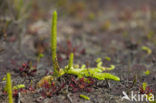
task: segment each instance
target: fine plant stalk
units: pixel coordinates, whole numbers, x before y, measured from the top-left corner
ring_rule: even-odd
[[[23,0],[14,0],[15,11],[16,10],[17,11],[16,18],[18,20],[20,18],[21,14],[23,7],[22,9],[24,2],[23,4]]]
[[[57,58],[56,54],[57,42],[57,12],[55,11],[53,12],[52,21],[51,34],[51,44],[52,58],[53,65],[54,71],[54,75],[56,75],[57,77],[58,73],[58,69],[56,63],[57,65]]]
[[[11,78],[11,74],[9,73],[7,73],[7,82],[6,87],[7,85],[7,91],[8,95],[9,103],[13,103],[12,90],[12,85]]]
[[[73,53],[70,53],[69,61],[68,68],[70,69],[73,65],[73,57],[74,57]]]

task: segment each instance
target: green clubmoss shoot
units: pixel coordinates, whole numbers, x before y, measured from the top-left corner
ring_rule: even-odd
[[[13,103],[12,90],[12,85],[11,78],[11,74],[9,73],[7,73],[7,79],[6,83],[7,91],[8,95],[9,103]]]

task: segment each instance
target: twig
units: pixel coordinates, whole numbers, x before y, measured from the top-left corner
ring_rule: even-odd
[[[72,101],[72,99],[70,96],[70,92],[69,94],[68,92],[67,97],[70,102],[70,103],[74,103]]]
[[[16,103],[20,103],[20,99],[21,95],[19,91],[17,100],[18,102]]]
[[[108,79],[105,79],[107,87],[110,88],[110,82],[109,84]]]
[[[6,81],[2,81],[1,83],[0,81],[0,84],[6,83]]]
[[[15,98],[15,103],[21,103],[21,98],[20,100],[21,96],[21,93],[19,91],[17,95]]]

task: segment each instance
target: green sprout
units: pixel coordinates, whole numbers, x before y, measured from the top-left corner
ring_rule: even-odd
[[[83,94],[80,94],[80,97],[87,100],[89,100],[91,99],[87,96]]]
[[[101,58],[97,58],[96,61],[97,63],[101,62]]]
[[[17,17],[16,17],[18,20],[21,15],[22,8],[24,4],[23,1],[24,0],[14,0],[14,6],[17,11]]]
[[[8,95],[9,103],[13,103],[12,90],[12,85],[11,78],[11,74],[9,73],[7,73],[7,77],[6,86]]]
[[[150,31],[147,35],[147,37],[150,41],[152,39],[155,33],[152,31]]]
[[[144,73],[145,75],[149,75],[150,73],[149,69],[148,71],[147,69]]]
[[[40,62],[40,59],[44,57],[44,54],[40,53],[39,53],[37,57],[37,62]]]
[[[146,89],[148,84],[145,82],[144,81],[142,85],[144,92]]]
[[[57,76],[59,71],[56,64],[57,64],[57,58],[56,54],[57,42],[57,12],[55,11],[53,12],[52,21],[51,34],[51,44],[52,58],[53,65],[54,71],[54,75]]]
[[[13,86],[13,90],[17,90],[23,88],[25,88],[25,85],[23,84],[18,84],[20,85]]]
[[[147,52],[148,56],[149,55],[153,52],[152,51],[149,47],[145,46],[142,46],[141,48],[142,50]]]
[[[27,17],[28,17],[29,13],[28,14],[28,10],[30,10],[32,6],[32,1],[26,2],[23,1],[25,0],[12,0],[13,2],[13,7],[15,8],[13,8],[16,14],[15,13],[15,18],[17,21],[21,19],[23,19]]]
[[[71,53],[69,59],[69,65],[68,63],[69,70],[73,65],[73,57],[74,57],[73,53]]]
[[[108,61],[111,61],[111,58],[107,56],[105,56],[104,59]]]

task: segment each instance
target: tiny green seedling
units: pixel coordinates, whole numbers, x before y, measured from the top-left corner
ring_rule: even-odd
[[[148,70],[147,69],[144,73],[146,76],[150,74],[150,71]]]
[[[25,85],[23,84],[18,84],[20,85],[13,86],[13,90],[17,90],[20,89],[25,88]]]
[[[145,82],[143,82],[142,86],[144,91],[145,91],[148,84]]]
[[[89,100],[91,99],[87,96],[83,94],[80,94],[80,97],[87,100]]]
[[[149,55],[153,52],[152,51],[149,47],[145,46],[142,46],[141,48],[142,50],[147,52],[148,56]]]
[[[111,58],[107,56],[105,56],[104,59],[108,61],[111,61]]]
[[[39,53],[37,57],[37,61],[40,62],[40,59],[44,57],[44,54],[40,53]]]
[[[69,58],[69,62],[68,66],[69,68],[67,69],[70,69],[73,65],[73,56],[74,58],[73,53],[71,53]]]

